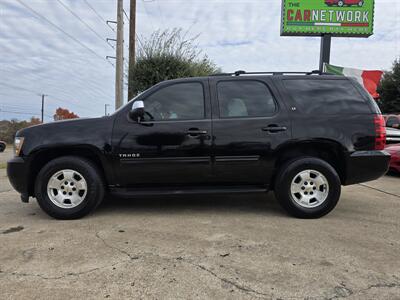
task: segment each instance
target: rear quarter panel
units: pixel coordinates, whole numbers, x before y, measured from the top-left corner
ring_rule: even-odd
[[[368,106],[368,113],[358,114],[351,111],[344,111],[340,113],[332,114],[321,114],[313,115],[307,114],[299,108],[298,104],[288,92],[281,80],[277,80],[277,85],[279,86],[287,105],[291,107],[289,114],[292,121],[292,133],[293,141],[333,141],[339,143],[348,154],[357,151],[373,150],[375,141],[374,112],[371,107],[371,105],[360,92],[360,97],[365,100],[362,105]],[[327,76],[327,78],[338,78],[335,76]],[[321,105],[321,103],[315,103],[315,105]]]

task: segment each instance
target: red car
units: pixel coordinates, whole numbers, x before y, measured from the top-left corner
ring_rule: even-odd
[[[390,145],[385,148],[386,151],[391,154],[391,159],[390,163],[389,170],[395,172],[400,173],[400,144],[393,144],[395,145]]]
[[[386,127],[388,127],[400,129],[400,115],[384,115],[384,118],[386,123]]]
[[[325,3],[329,6],[336,5],[340,7],[347,6],[357,5],[361,7],[364,5],[364,0],[325,0]]]

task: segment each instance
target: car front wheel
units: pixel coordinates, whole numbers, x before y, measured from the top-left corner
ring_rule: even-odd
[[[55,159],[51,161],[42,168],[37,177],[35,188],[35,194],[39,205],[47,214],[57,219],[76,219],[85,216],[98,206],[104,197],[104,185],[98,169],[93,163],[80,157],[67,156]]]
[[[317,158],[309,157],[305,157],[290,162],[282,167],[275,181],[275,193],[276,197],[284,209],[290,214],[296,217],[303,218],[319,218],[329,213],[336,205],[339,199],[341,191],[341,184],[339,176],[333,167],[325,161]]]

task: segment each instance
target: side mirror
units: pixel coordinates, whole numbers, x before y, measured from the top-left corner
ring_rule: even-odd
[[[0,152],[4,152],[4,151],[6,148],[6,144],[5,143],[0,141]]]
[[[134,102],[131,109],[129,113],[129,117],[136,122],[140,123],[139,122],[144,118],[145,109],[144,111],[144,102],[140,100],[138,100]]]

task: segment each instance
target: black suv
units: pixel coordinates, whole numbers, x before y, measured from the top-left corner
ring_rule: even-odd
[[[275,191],[276,198],[291,215],[303,218],[321,217],[331,211],[337,203],[341,192],[341,186],[377,179],[387,172],[390,155],[383,151],[385,144],[384,120],[373,99],[355,80],[326,74],[238,73],[196,78],[187,78],[162,82],[139,95],[109,117],[58,122],[36,126],[19,131],[16,136],[14,158],[8,162],[8,176],[13,186],[21,195],[22,201],[27,202],[30,196],[35,197],[43,210],[57,219],[74,219],[86,215],[100,204],[106,193],[129,198],[146,195],[209,193],[245,193]]]

